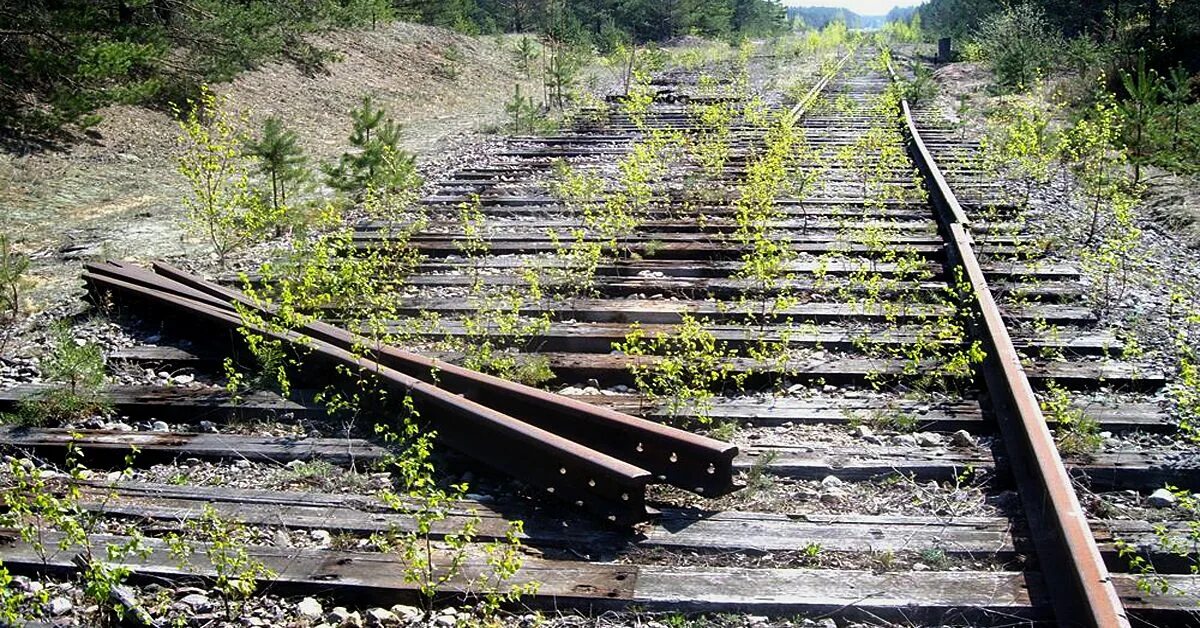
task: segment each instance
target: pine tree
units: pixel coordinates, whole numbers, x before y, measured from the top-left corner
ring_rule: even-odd
[[[279,119],[273,116],[264,121],[261,137],[246,141],[246,153],[258,160],[258,171],[270,180],[272,207],[277,215],[286,210],[288,187],[299,183],[308,177],[307,160],[302,151],[297,145],[297,137],[294,131],[285,128]]]
[[[538,55],[537,47],[532,38],[528,36],[523,35],[514,51],[514,57],[517,69],[524,73],[526,78],[530,78],[536,60]]]
[[[1181,137],[1181,121],[1182,113],[1188,102],[1191,90],[1190,77],[1184,66],[1180,63],[1169,72],[1168,79],[1162,86],[1163,95],[1170,111],[1172,131],[1172,151],[1178,151]]]
[[[364,95],[360,107],[351,111],[353,129],[349,139],[350,143],[356,150],[343,153],[336,164],[323,166],[329,187],[359,196],[369,189],[394,191],[410,187],[416,184],[415,157],[399,147],[400,135],[403,127],[386,115],[385,109],[376,108],[371,95]]]
[[[1153,69],[1147,69],[1144,52],[1139,55],[1136,71],[1131,73],[1121,70],[1120,77],[1129,97],[1120,103],[1119,107],[1126,121],[1125,127],[1127,150],[1134,167],[1134,185],[1141,181],[1141,166],[1149,161],[1151,140],[1150,135],[1150,126],[1155,117],[1158,106],[1158,98],[1160,91],[1161,79]]]
[[[23,275],[29,267],[29,258],[15,251],[8,237],[0,232],[0,309],[6,310],[14,319],[19,312],[21,303],[20,290],[24,282]]]

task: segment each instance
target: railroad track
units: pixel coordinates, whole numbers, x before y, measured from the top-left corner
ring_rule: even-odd
[[[1185,563],[1160,544],[1148,521],[1107,518],[1081,509],[1075,489],[1149,492],[1167,482],[1192,489],[1200,466],[1178,452],[1131,448],[1060,457],[1049,428],[1066,429],[1040,410],[1037,395],[1049,390],[1112,433],[1172,430],[1153,396],[1166,377],[1147,366],[1113,359],[1123,344],[1083,305],[1081,275],[1072,262],[1044,254],[996,185],[979,180],[968,159],[978,146],[956,138],[934,114],[886,97],[896,78],[860,49],[819,80],[791,112],[803,137],[787,173],[818,172],[802,195],[779,194],[768,215],[757,215],[760,242],[746,244],[747,219],[737,198],[769,147],[766,127],[738,115],[730,123],[727,160],[710,173],[683,158],[645,184],[651,199],[613,253],[596,262],[586,294],[573,294],[572,258],[559,254],[580,227],[579,207],[604,199],[565,199],[552,192],[564,165],[607,177],[656,130],[703,138],[696,107],[717,102],[746,103],[744,96],[702,85],[697,72],[675,70],[655,79],[660,98],[643,119],[615,113],[553,136],[515,138],[485,164],[452,172],[422,204],[428,222],[402,242],[423,254],[386,326],[447,361],[459,357],[439,345],[480,338],[467,317],[495,290],[529,290],[519,270],[537,268],[545,296],[521,301],[522,316],[546,320],[534,333],[491,328],[487,339],[545,360],[566,403],[545,397],[558,413],[585,401],[609,419],[626,413],[731,438],[737,450],[694,439],[710,470],[723,454],[743,488],[723,496],[725,477],[696,494],[696,473],[671,477],[671,463],[696,461],[669,448],[690,436],[635,424],[643,436],[621,440],[542,418],[534,450],[498,462],[496,451],[528,441],[476,446],[465,433],[482,424],[460,422],[485,412],[438,396],[443,435],[461,452],[526,482],[524,490],[458,456],[448,460],[483,476],[475,499],[459,504],[433,533],[452,534],[473,511],[482,514],[479,541],[503,538],[508,520],[524,520],[523,542],[537,551],[515,579],[543,585],[523,602],[537,607],[834,616],[848,619],[1008,625],[1025,620],[1108,627],[1140,622],[1190,623],[1200,592]],[[358,538],[413,522],[365,497],[139,481],[94,486],[84,504],[92,512],[159,525],[199,515],[204,505],[253,525],[336,530]],[[185,436],[97,431],[78,443],[92,457],[118,460],[132,443],[161,458],[246,459],[263,465],[315,458],[346,465],[384,456],[380,443],[360,440],[266,439],[231,432]],[[395,557],[358,552],[254,546],[250,552],[274,570],[273,592],[410,600],[415,591]],[[698,327],[714,344],[684,360],[716,355],[722,372],[709,403],[673,405],[636,393],[636,368],[653,373],[661,357],[613,350],[635,323],[650,337]],[[258,412],[320,421],[321,411],[302,395],[289,401],[263,393],[240,404],[214,390],[117,387],[110,392],[119,412],[187,424]],[[204,303],[207,324],[237,325],[229,291],[162,268],[139,275],[142,299],[163,288]],[[576,453],[576,464],[602,463],[624,483],[545,496],[559,459],[581,442],[605,453]],[[133,347],[118,357],[132,364],[214,371],[225,353],[199,342],[179,347]],[[1153,559],[1177,594],[1146,595],[1116,553],[1119,537]],[[60,429],[0,431],[1,442],[53,453],[75,438]],[[329,307],[317,325],[300,331],[335,345],[359,331],[345,312]],[[363,254],[396,241],[389,224],[360,224],[347,255]],[[775,276],[746,275],[747,253],[766,248],[761,239],[784,244]],[[132,294],[126,270],[95,266],[88,272],[93,285]],[[39,558],[18,543],[0,554],[9,567],[38,568]],[[142,572],[169,575],[165,549],[156,545]],[[538,414],[515,400],[502,411],[532,423]],[[437,312],[443,324],[417,327],[417,316]],[[522,468],[538,456],[549,460],[549,472]],[[386,355],[371,354],[378,364],[404,371]],[[781,111],[793,106],[773,97],[764,106]],[[70,556],[59,556],[51,566],[70,570]],[[605,239],[593,232],[577,239],[580,245]],[[196,303],[174,302],[180,313],[197,310]],[[973,344],[987,357],[970,365]],[[482,217],[468,225],[464,207]]]

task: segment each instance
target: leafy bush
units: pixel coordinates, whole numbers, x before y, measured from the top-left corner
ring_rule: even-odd
[[[245,116],[238,116],[230,111],[227,97],[219,97],[207,88],[203,88],[197,101],[189,101],[187,111],[179,122],[180,134],[176,140],[182,150],[177,159],[177,169],[190,183],[191,194],[183,200],[188,212],[190,230],[208,240],[223,267],[232,251],[260,240],[281,220],[275,209],[253,190],[250,181],[251,162],[245,147],[241,127],[245,122]]]
[[[651,337],[635,322],[622,343],[613,343],[613,349],[629,356],[654,358],[632,362],[629,367],[637,388],[652,400],[665,399],[667,415],[676,418],[686,411],[689,417],[702,424],[711,423],[710,413],[715,389],[731,382],[740,388],[744,379],[743,375],[733,373],[730,361],[734,354],[723,341],[719,341],[707,328],[709,321],[684,314],[673,335],[658,332]]]
[[[1060,38],[1052,32],[1042,9],[1032,4],[1017,4],[990,15],[983,20],[975,36],[980,46],[983,57],[992,69],[998,85],[1004,88],[1022,88],[1030,85],[1049,67],[1060,44]]]

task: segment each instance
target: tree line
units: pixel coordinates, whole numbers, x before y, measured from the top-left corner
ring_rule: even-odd
[[[202,84],[224,81],[267,60],[288,60],[307,72],[319,72],[333,54],[311,44],[304,34],[333,28],[374,26],[398,18],[452,28],[466,33],[537,32],[562,42],[605,49],[621,42],[661,40],[685,34],[723,37],[772,33],[784,28],[783,9],[772,0],[313,0],[10,0],[0,4],[0,140],[8,142],[55,137],[65,129],[83,130],[99,121],[95,110],[115,102],[167,107],[197,95]]]
[[[1051,76],[1055,99],[1064,101],[1072,117],[1090,116],[1096,104],[1112,100],[1119,122],[1118,144],[1127,152],[1134,171],[1134,183],[1140,183],[1143,165],[1152,164],[1177,172],[1200,173],[1200,105],[1195,98],[1200,80],[1200,3],[1157,0],[1066,2],[1062,0],[1028,0],[1003,4],[995,0],[933,0],[920,8],[921,25],[928,35],[958,37],[955,46],[963,59],[985,63],[993,73],[993,89],[1000,92],[1034,91]]]
[[[938,36],[961,38],[973,35],[993,16],[1016,7],[1028,7],[1043,15],[1052,32],[1065,40],[1085,39],[1110,50],[1112,60],[1121,66],[1132,67],[1139,56],[1144,56],[1152,67],[1164,71],[1181,63],[1192,72],[1200,71],[1200,2],[1177,0],[1029,0],[1022,2],[1010,2],[999,0],[931,0],[920,8],[924,27]]]

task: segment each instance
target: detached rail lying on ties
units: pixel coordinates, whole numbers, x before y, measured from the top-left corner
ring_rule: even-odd
[[[789,112],[789,114],[793,122],[797,122],[816,101],[824,91],[828,85],[840,72],[853,55],[853,51],[843,56],[837,63],[831,71],[823,75],[818,81],[796,104]]]
[[[653,478],[709,496],[730,490],[737,447],[611,410],[580,402],[390,347],[377,347],[358,356],[351,348],[371,344],[361,337],[326,323],[312,322],[297,330],[275,331],[248,324],[236,311],[234,303],[254,308],[268,320],[274,315],[242,293],[216,285],[161,263],[155,266],[157,273],[138,267],[112,262],[87,265],[84,277],[94,294],[109,293],[119,302],[153,316],[163,316],[164,309],[222,334],[233,347],[238,345],[237,329],[244,326],[268,337],[304,347],[307,357],[326,366],[353,367],[376,377],[398,395],[411,394],[437,425],[440,439],[462,453],[623,526],[646,519],[645,488]]]
[[[972,308],[978,317],[971,321],[973,335],[985,344],[986,356],[983,371],[987,392],[1009,455],[1047,589],[1059,625],[1095,626],[1102,628],[1130,626],[1128,616],[1094,538],[1039,403],[973,249],[968,218],[920,136],[907,100],[900,100],[910,144],[909,152],[926,181],[947,241],[947,251],[950,262],[962,269],[973,294]],[[900,81],[890,63],[888,68],[894,81]]]

